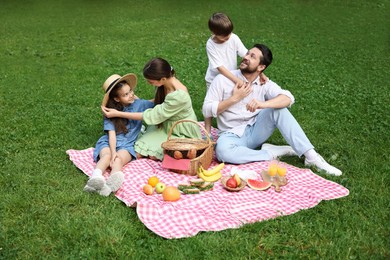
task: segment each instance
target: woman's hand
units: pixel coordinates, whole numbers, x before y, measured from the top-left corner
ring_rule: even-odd
[[[102,106],[101,107],[102,111],[105,117],[109,118],[118,117],[118,113],[119,111],[115,109],[109,108]]]

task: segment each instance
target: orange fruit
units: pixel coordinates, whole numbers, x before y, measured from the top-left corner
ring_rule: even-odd
[[[147,184],[143,186],[143,192],[148,195],[152,195],[154,190],[152,186],[148,184]]]
[[[162,194],[164,201],[176,201],[180,199],[180,192],[177,187],[171,186],[169,186],[165,188]]]
[[[159,181],[158,177],[157,176],[153,176],[148,179],[148,184],[152,186],[153,187],[157,186],[156,185]]]

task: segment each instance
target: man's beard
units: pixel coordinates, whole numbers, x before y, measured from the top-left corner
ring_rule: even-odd
[[[240,68],[241,72],[247,74],[251,74],[256,72],[257,71],[257,67],[253,68],[251,68],[246,64],[245,63],[246,67],[244,68]]]

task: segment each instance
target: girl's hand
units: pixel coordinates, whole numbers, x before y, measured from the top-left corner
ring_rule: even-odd
[[[109,118],[118,117],[117,113],[119,112],[115,109],[109,108],[102,106],[101,107],[102,111],[105,117]]]
[[[112,151],[111,157],[110,164],[111,170],[114,164],[115,159],[118,158],[116,151],[115,151],[113,153]]]

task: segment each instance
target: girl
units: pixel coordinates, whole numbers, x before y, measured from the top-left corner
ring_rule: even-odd
[[[85,186],[84,190],[90,192],[98,192],[100,195],[107,196],[112,192],[117,191],[121,186],[125,177],[121,170],[123,166],[137,156],[134,150],[134,144],[141,130],[142,122],[134,120],[129,120],[121,118],[112,118],[110,119],[104,118],[104,131],[107,133],[98,140],[94,152],[94,159],[97,163],[92,175]],[[134,89],[137,83],[137,77],[133,74],[128,74],[122,77],[120,75],[114,74],[104,82],[103,87],[105,94],[102,105],[122,111],[131,112],[141,112],[154,106],[152,102],[136,98],[134,94]],[[111,169],[111,174],[106,182],[103,174],[109,166]]]
[[[156,92],[154,101],[156,105],[154,108],[148,109],[141,113],[137,113],[121,112],[116,109],[112,109],[102,106],[102,111],[107,118],[118,117],[136,120],[143,120],[148,126],[146,132],[135,142],[135,150],[138,157],[147,157],[157,160],[162,160],[163,156],[163,150],[160,145],[167,140],[168,133],[172,125],[179,120],[186,119],[197,120],[187,88],[175,77],[175,72],[168,62],[161,58],[154,58],[146,64],[143,70],[143,74],[148,83],[156,87]],[[184,138],[201,138],[201,133],[198,126],[190,122],[183,122],[175,127],[171,137]]]

